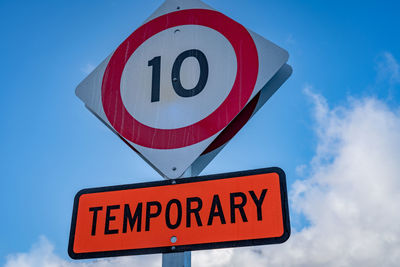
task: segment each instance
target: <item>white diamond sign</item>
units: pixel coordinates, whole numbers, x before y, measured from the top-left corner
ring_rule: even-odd
[[[288,52],[244,27],[240,24],[198,0],[168,0],[136,30],[83,81],[77,87],[76,94],[89,109],[160,173],[167,178],[179,178],[263,88],[288,60]]]

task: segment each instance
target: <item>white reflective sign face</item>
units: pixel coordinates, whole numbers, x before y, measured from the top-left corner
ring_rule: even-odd
[[[231,122],[285,63],[288,58],[287,52],[256,34],[248,30],[238,23],[197,0],[167,0],[146,22],[133,33],[77,87],[76,93],[89,109],[110,127],[160,173],[166,178],[176,178],[181,176],[184,172]]]

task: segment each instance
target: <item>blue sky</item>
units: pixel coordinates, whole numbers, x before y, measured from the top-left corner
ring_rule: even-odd
[[[75,87],[161,4],[162,0],[142,1],[18,1],[0,0],[0,28],[2,57],[0,63],[1,162],[0,167],[2,183],[0,191],[0,207],[2,211],[0,226],[0,264],[11,264],[17,253],[28,253],[33,245],[43,236],[55,247],[54,255],[63,260],[68,260],[67,246],[73,199],[76,192],[83,188],[157,180],[162,178],[86,110],[74,93]],[[312,1],[269,1],[205,0],[208,4],[287,50],[290,55],[289,63],[293,68],[293,75],[260,111],[203,172],[207,174],[279,166],[286,171],[292,201],[297,200],[305,206],[291,205],[292,227],[299,232],[320,223],[307,207],[315,196],[306,194],[301,188],[308,188],[310,193],[316,190],[315,184],[332,185],[326,177],[335,172],[335,160],[348,159],[346,149],[354,148],[345,140],[354,140],[342,130],[362,129],[366,125],[372,126],[359,134],[375,133],[374,126],[386,121],[377,133],[365,140],[394,140],[388,145],[383,145],[373,151],[387,151],[377,156],[376,161],[386,163],[399,155],[391,148],[398,148],[396,127],[400,100],[400,49],[400,23],[398,16],[400,5],[397,1]],[[400,193],[398,182],[394,179],[388,182],[397,198]],[[356,171],[370,166],[361,161],[348,166]],[[394,255],[399,255],[399,241],[392,246]],[[358,125],[364,118],[383,118],[370,121]],[[393,196],[388,193],[377,197],[377,203],[386,196]],[[399,228],[390,233],[398,239]],[[359,148],[370,146],[366,141]],[[357,204],[355,210],[364,211]],[[389,160],[384,156],[393,155]],[[364,112],[365,116],[356,117]]]

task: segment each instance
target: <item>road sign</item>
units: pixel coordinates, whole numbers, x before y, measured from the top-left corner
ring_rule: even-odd
[[[135,31],[77,87],[76,94],[90,110],[165,177],[172,178],[180,177],[184,172],[210,145],[282,67],[289,57],[286,51],[244,27],[235,21],[209,7],[199,0],[180,1],[174,0],[167,0],[144,24]]]
[[[75,197],[68,254],[73,258],[77,259],[155,253],[179,252],[193,250],[282,243],[289,238],[290,230],[285,175],[280,168],[268,168],[234,173],[129,185],[107,187],[81,190]]]

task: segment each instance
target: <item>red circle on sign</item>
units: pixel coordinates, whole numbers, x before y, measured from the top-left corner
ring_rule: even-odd
[[[102,84],[102,102],[104,111],[109,121],[116,131],[128,140],[140,146],[157,149],[174,149],[189,146],[205,140],[225,128],[246,105],[253,91],[258,76],[258,53],[254,42],[250,34],[243,26],[219,12],[201,9],[193,9],[174,12],[159,17],[143,25],[133,33],[119,46],[110,59],[104,74]],[[211,28],[222,34],[231,44],[235,52],[237,60],[237,72],[234,84],[229,94],[220,106],[207,117],[191,125],[175,129],[159,129],[150,127],[139,122],[127,111],[122,101],[120,85],[123,71],[127,62],[136,49],[152,36],[164,30],[181,25],[199,25]]]

